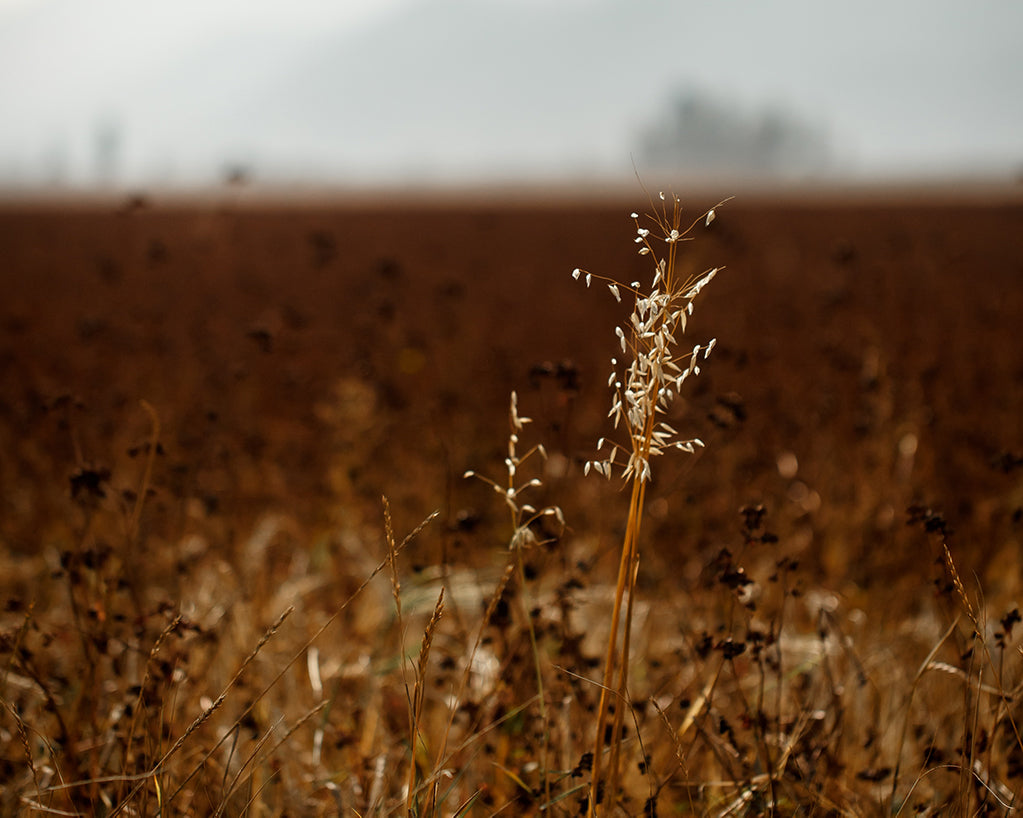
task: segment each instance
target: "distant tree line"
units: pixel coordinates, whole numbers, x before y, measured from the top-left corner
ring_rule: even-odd
[[[829,140],[823,129],[809,124],[794,114],[779,108],[751,111],[704,92],[688,90],[675,95],[664,115],[641,134],[640,158],[645,166],[660,170],[743,173],[778,175],[809,173],[826,169],[830,156]]]

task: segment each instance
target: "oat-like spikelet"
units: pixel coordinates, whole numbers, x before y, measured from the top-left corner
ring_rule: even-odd
[[[509,415],[510,431],[508,441],[508,453],[504,461],[507,473],[507,479],[504,485],[473,470],[468,470],[463,474],[463,478],[476,478],[490,485],[495,492],[500,495],[508,508],[513,528],[513,532],[509,545],[510,549],[535,544],[535,540],[530,525],[542,517],[554,516],[563,529],[565,524],[563,513],[558,506],[549,506],[539,510],[527,503],[522,502],[520,496],[525,490],[542,487],[543,483],[540,478],[535,477],[524,482],[519,481],[519,468],[534,455],[539,455],[542,460],[546,460],[548,454],[542,444],[535,445],[522,454],[518,452],[519,434],[532,419],[519,414],[517,394],[514,390],[510,398]]]
[[[597,451],[608,451],[605,457],[588,462],[584,467],[610,479],[616,466],[621,467],[623,480],[635,477],[644,482],[651,479],[650,458],[673,448],[690,453],[705,444],[698,438],[680,439],[677,430],[657,418],[666,412],[688,378],[701,374],[700,361],[708,358],[717,341],[694,345],[690,353],[679,353],[679,336],[684,334],[697,296],[722,268],[712,268],[697,276],[681,277],[676,264],[679,243],[689,240],[692,231],[701,220],[708,226],[716,218],[714,208],[682,230],[680,199],[672,195],[670,209],[662,192],[660,209],[645,218],[656,230],[644,226],[643,218],[636,213],[631,214],[636,225],[639,254],[652,257],[653,273],[649,289],[637,281],[626,284],[576,268],[572,274],[577,281],[582,275],[588,287],[594,279],[604,281],[615,300],[621,303],[623,290],[634,295],[633,311],[625,324],[615,327],[615,338],[625,360],[611,358],[612,370],[607,382],[613,393],[610,416],[616,429],[622,429],[628,442],[619,443],[601,437]]]

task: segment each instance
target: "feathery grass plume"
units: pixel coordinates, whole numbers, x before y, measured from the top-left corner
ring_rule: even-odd
[[[612,357],[612,371],[607,382],[613,393],[610,417],[622,441],[600,438],[596,448],[607,455],[585,463],[584,472],[594,471],[609,480],[618,469],[624,482],[632,487],[626,531],[622,547],[600,697],[588,813],[593,816],[604,793],[613,799],[617,790],[623,718],[628,698],[628,665],[633,601],[639,562],[638,539],[642,520],[646,489],[652,477],[651,458],[674,448],[691,454],[704,445],[700,438],[680,439],[679,432],[658,417],[665,414],[687,379],[700,374],[700,361],[707,359],[717,340],[695,345],[690,352],[679,352],[679,336],[684,334],[697,296],[722,268],[710,269],[697,276],[683,276],[678,266],[679,246],[701,221],[709,227],[723,201],[683,229],[680,198],[660,193],[660,204],[651,203],[652,212],[643,217],[633,212],[640,255],[649,256],[653,263],[653,276],[648,288],[638,281],[627,284],[577,268],[571,273],[577,281],[581,276],[588,288],[594,280],[603,282],[619,304],[625,292],[635,297],[629,320],[614,330],[624,360]],[[603,771],[605,738],[612,695],[619,700],[614,710],[607,770]]]

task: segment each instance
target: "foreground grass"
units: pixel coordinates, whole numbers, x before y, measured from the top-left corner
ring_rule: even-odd
[[[900,543],[915,551],[918,574],[897,579],[898,607],[882,590],[836,593],[805,560],[790,508],[841,510],[839,501],[789,483],[786,510],[753,502],[733,511],[730,537],[707,542],[691,527],[687,559],[680,560],[664,526],[646,528],[643,562],[634,568],[639,525],[631,502],[621,517],[619,488],[583,478],[584,465],[548,446],[512,403],[508,447],[495,463],[456,464],[508,478],[457,488],[468,513],[395,520],[384,502],[370,506],[338,488],[339,512],[313,524],[282,507],[246,520],[215,520],[182,495],[178,536],[155,535],[147,525],[158,481],[164,505],[174,505],[173,483],[161,476],[161,424],[151,406],[137,410],[144,427],[133,457],[113,473],[81,462],[60,491],[65,514],[39,519],[36,549],[6,557],[0,701],[4,812],[54,814],[580,814],[592,809],[605,814],[1004,814],[1014,808],[1020,775],[1018,614],[1012,606],[992,608],[957,557],[957,539],[940,513],[906,502]],[[338,430],[355,441],[373,434],[374,411],[359,411],[367,386],[353,380],[338,401]],[[591,509],[602,525],[560,512],[568,501]],[[628,651],[608,663],[617,639],[628,639]],[[854,542],[858,522],[851,512],[845,534]],[[738,463],[719,480],[740,480]],[[778,459],[780,476],[797,466]]]

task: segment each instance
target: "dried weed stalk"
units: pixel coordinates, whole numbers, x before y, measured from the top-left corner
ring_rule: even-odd
[[[588,462],[584,468],[610,479],[618,467],[631,492],[627,524],[620,559],[600,696],[588,812],[593,815],[606,792],[613,798],[618,786],[623,720],[628,698],[628,677],[631,623],[639,559],[638,544],[647,488],[652,476],[650,459],[672,448],[689,453],[704,445],[699,438],[679,439],[679,432],[662,419],[688,378],[700,374],[700,361],[707,359],[717,340],[695,345],[689,353],[679,353],[679,337],[684,334],[697,296],[721,269],[714,268],[696,276],[684,276],[679,268],[679,248],[701,221],[708,226],[715,217],[716,207],[709,210],[683,230],[680,198],[661,193],[659,205],[652,202],[651,213],[644,218],[633,212],[640,255],[649,256],[653,262],[653,277],[648,289],[639,280],[628,284],[576,268],[572,277],[584,280],[588,288],[593,280],[603,281],[619,303],[624,290],[635,298],[630,320],[614,329],[624,359],[612,358],[612,371],[607,382],[614,393],[609,417],[613,419],[615,430],[624,436],[623,442],[601,437],[596,449],[608,452],[602,459]],[[610,735],[606,735],[612,696],[617,698]],[[604,744],[610,745],[606,771],[604,767]]]
[[[539,476],[520,483],[519,469],[535,454],[546,460],[547,454],[542,444],[538,444],[519,455],[520,433],[532,419],[519,414],[517,393],[513,391],[510,398],[509,411],[510,430],[508,444],[508,454],[504,461],[507,473],[507,482],[503,485],[472,470],[466,471],[463,478],[476,478],[490,485],[502,498],[508,508],[512,530],[509,546],[523,592],[526,586],[526,573],[523,553],[527,548],[540,544],[533,526],[545,517],[554,517],[563,530],[565,523],[563,513],[558,506],[548,506],[537,510],[533,505],[521,502],[520,496],[526,489],[540,488],[543,484]],[[540,715],[544,728],[540,767],[543,782],[542,789],[547,800],[551,798],[548,764],[550,724],[546,701],[540,650],[530,608],[521,597],[523,604],[523,616],[528,632],[536,678]]]

